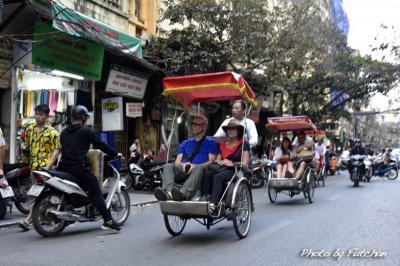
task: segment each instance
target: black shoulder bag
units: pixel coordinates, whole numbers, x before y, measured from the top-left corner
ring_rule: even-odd
[[[187,162],[191,163],[192,161],[196,156],[198,154],[201,147],[206,137],[204,135],[203,138],[198,142],[197,143],[195,148],[190,156],[187,160]],[[190,165],[185,165],[185,167],[184,171],[185,175],[188,175],[188,173],[191,167]]]

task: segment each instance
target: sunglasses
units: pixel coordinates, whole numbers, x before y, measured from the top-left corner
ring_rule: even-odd
[[[202,126],[205,124],[203,123],[198,123],[192,122],[191,125],[194,126]]]

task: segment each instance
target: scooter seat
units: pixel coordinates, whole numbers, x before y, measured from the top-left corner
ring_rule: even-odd
[[[14,164],[4,164],[3,167],[4,172],[6,173],[16,169],[18,169],[29,165],[26,163],[16,163]]]
[[[159,161],[153,161],[151,162],[146,162],[142,165],[145,167],[152,167],[160,165],[165,164],[165,162]]]
[[[48,170],[47,173],[48,171],[51,175],[59,177],[59,178],[74,182],[76,183],[78,180],[78,178],[73,175],[69,173],[55,170]]]

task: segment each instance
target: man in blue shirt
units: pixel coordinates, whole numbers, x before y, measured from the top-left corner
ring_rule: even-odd
[[[214,161],[218,152],[218,145],[214,139],[205,136],[206,129],[209,121],[203,116],[194,116],[191,121],[191,126],[193,137],[182,142],[180,145],[175,163],[165,165],[163,171],[162,188],[155,189],[154,194],[157,199],[161,201],[173,199],[179,201],[186,200],[190,200],[200,188],[203,175],[203,169]],[[175,187],[175,182],[183,183],[182,187],[179,189]]]

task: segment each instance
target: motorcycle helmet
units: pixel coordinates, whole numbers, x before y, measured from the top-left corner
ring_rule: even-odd
[[[83,119],[85,120],[91,115],[86,107],[81,105],[74,106],[71,112],[72,118],[76,120],[77,119]]]

